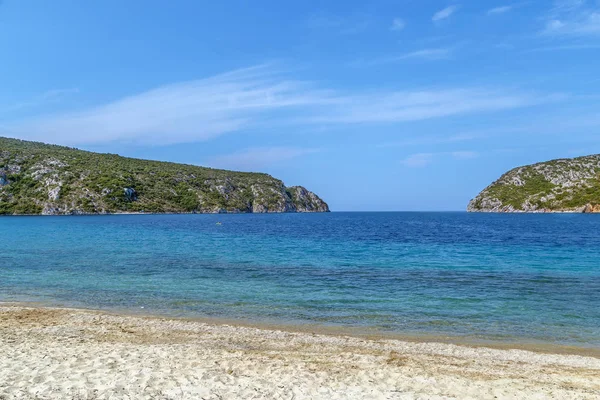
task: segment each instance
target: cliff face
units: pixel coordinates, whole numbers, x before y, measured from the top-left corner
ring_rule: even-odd
[[[570,159],[560,159],[516,168],[506,173],[486,188],[468,204],[467,210],[473,212],[600,212],[600,154]]]
[[[0,138],[0,214],[43,214],[47,215],[140,212],[160,213],[164,212],[237,213],[325,212],[329,211],[328,205],[315,194],[299,186],[286,188],[282,181],[265,174],[236,172],[188,165],[126,158],[117,155],[93,153],[64,147],[4,138]]]

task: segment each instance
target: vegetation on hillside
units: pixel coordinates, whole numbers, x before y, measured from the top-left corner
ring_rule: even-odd
[[[485,189],[475,198],[471,201],[468,207],[469,211],[524,212],[547,211],[568,211],[581,212],[600,205],[600,154],[572,159],[560,159],[516,168],[506,173]]]
[[[281,181],[266,174],[228,171],[175,163],[152,161],[122,157],[115,154],[100,154],[66,147],[6,138],[0,138],[0,214],[70,214],[132,212],[267,212],[328,211],[327,206],[320,198],[292,198]]]

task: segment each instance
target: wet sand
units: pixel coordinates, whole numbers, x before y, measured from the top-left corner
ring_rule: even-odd
[[[5,304],[0,306],[0,399],[350,399],[600,399],[600,359],[593,354],[552,354],[526,350],[466,346],[448,343],[424,342],[315,333],[166,318],[112,314],[95,311]]]

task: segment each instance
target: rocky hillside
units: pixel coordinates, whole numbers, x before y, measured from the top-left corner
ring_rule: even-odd
[[[266,174],[237,172],[180,164],[126,158],[117,155],[93,153],[70,148],[5,138],[0,138],[0,214],[94,214],[136,212],[161,213],[167,212],[180,213],[188,212],[209,213],[229,212],[233,213],[244,212],[266,213],[277,212],[328,212],[328,205],[316,195],[300,186],[285,187],[283,182]]]
[[[467,210],[478,212],[600,212],[600,154],[570,159],[560,159],[516,168],[506,173],[485,189],[469,203]]]

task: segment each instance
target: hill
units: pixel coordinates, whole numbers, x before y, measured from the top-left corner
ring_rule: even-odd
[[[516,168],[506,173],[486,188],[468,204],[467,210],[478,212],[600,212],[600,154],[569,159],[559,159]]]
[[[189,165],[128,158],[113,154],[103,154],[84,151],[66,147],[0,137],[0,214],[10,215],[29,214],[59,215],[64,214],[96,214],[136,212],[163,213],[274,212],[329,212],[328,205],[316,195],[300,186],[286,187],[283,182],[266,174],[238,172]]]

